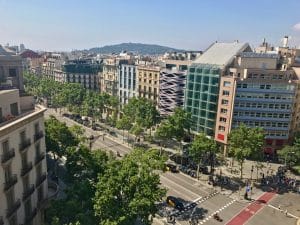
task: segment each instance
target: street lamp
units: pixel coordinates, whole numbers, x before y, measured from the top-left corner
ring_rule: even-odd
[[[251,171],[251,175],[250,180],[252,180],[253,170],[254,172],[254,166],[252,164]]]

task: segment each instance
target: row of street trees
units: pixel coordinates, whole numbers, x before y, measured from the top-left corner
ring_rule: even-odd
[[[100,93],[83,88],[80,84],[74,83],[63,83],[59,82],[43,77],[39,77],[25,72],[24,76],[24,80],[26,91],[41,100],[46,100],[48,104],[55,108],[60,108],[67,107],[69,111],[79,114],[83,116],[88,116],[94,118],[102,119],[102,115],[106,112],[106,119],[116,122],[116,116],[119,102],[117,97],[111,96],[106,93]],[[114,115],[110,118],[109,115]]]
[[[139,220],[146,224],[151,224],[151,220],[157,211],[155,203],[161,200],[166,195],[166,190],[160,186],[159,171],[163,170],[165,159],[159,156],[159,152],[154,149],[146,151],[137,148],[120,160],[116,160],[112,154],[109,155],[100,150],[90,151],[85,144],[84,130],[78,126],[68,128],[65,123],[60,122],[55,117],[51,117],[45,122],[46,130],[46,149],[56,155],[56,158],[64,156],[66,160],[67,179],[63,181],[67,183],[65,198],[51,202],[50,207],[46,212],[46,216],[47,224],[55,225],[62,224],[91,225],[89,224],[112,225],[125,225],[134,224]]]

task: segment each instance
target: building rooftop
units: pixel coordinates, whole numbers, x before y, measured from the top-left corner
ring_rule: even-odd
[[[0,46],[0,56],[13,56],[16,54],[14,52],[6,48],[1,45]]]
[[[240,56],[244,58],[277,58],[279,57],[278,54],[268,53],[264,53],[248,52],[244,52],[240,53]]]
[[[210,46],[200,57],[196,59],[193,63],[198,64],[213,64],[223,66],[225,66],[232,62],[233,58],[240,53],[244,51],[249,49],[249,51],[251,51],[250,47],[248,43],[241,43],[236,42],[232,43],[215,43]]]

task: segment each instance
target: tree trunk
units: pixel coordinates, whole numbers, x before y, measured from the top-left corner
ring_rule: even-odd
[[[197,178],[199,181],[199,173],[200,167],[200,163],[198,163],[197,168]]]
[[[243,175],[243,162],[240,162],[240,179],[242,179]]]

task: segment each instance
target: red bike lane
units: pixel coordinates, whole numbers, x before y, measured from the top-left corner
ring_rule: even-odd
[[[269,202],[276,194],[275,192],[266,192],[256,200],[249,205],[247,206],[229,221],[226,225],[241,225],[245,223],[253,216],[262,208],[266,205],[265,204]]]

